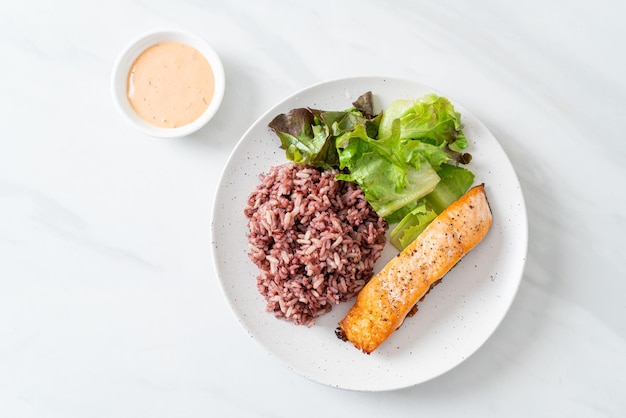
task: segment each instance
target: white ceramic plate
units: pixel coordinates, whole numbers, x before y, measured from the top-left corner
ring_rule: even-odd
[[[321,384],[350,390],[371,391],[391,390],[419,384],[447,372],[468,358],[490,337],[509,309],[520,283],[527,253],[527,219],[523,195],[514,169],[498,142],[483,124],[450,97],[456,109],[461,113],[473,160],[468,166],[475,174],[475,184],[484,182],[494,217],[494,223],[487,237],[453,269],[419,306],[419,312],[410,319],[371,355],[364,354],[335,336],[335,329],[353,302],[348,302],[335,306],[332,311],[319,319],[314,327],[296,326],[265,311],[265,302],[256,289],[257,268],[247,257],[247,222],[243,212],[248,196],[259,182],[258,175],[272,166],[285,163],[286,159],[278,138],[266,127],[273,117],[297,107],[310,107],[329,110],[343,110],[365,91],[373,91],[377,111],[385,108],[395,99],[416,99],[435,90],[411,81],[374,77],[362,77],[327,82],[302,90],[267,111],[243,136],[232,153],[220,180],[212,216],[212,242],[214,261],[222,289],[232,310],[247,333],[274,358],[296,373]],[[377,264],[377,270],[396,253],[388,244],[383,255]]]

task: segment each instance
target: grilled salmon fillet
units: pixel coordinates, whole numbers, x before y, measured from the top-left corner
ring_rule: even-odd
[[[485,237],[492,223],[492,215],[484,188],[484,183],[473,187],[436,217],[417,238],[368,282],[358,295],[354,304],[344,319],[340,321],[336,336],[353,343],[356,348],[368,354],[372,352],[398,328],[417,303],[444,275]]]

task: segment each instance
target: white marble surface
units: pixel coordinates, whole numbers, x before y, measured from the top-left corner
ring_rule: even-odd
[[[266,1],[18,1],[3,2],[0,18],[0,330],[0,417],[204,417],[371,416],[492,417],[511,416],[626,417],[626,268],[624,263],[626,148],[622,124],[626,117],[625,3],[620,1],[429,2],[329,1],[308,2]],[[432,86],[454,98],[484,122],[504,146],[518,173],[527,203],[530,238],[526,271],[511,310],[490,340],[462,365],[433,381],[395,392],[363,393],[334,389],[311,382],[277,365],[242,331],[221,295],[210,255],[210,218],[218,177],[232,148],[248,126],[268,108],[295,91],[318,82],[354,75],[382,75],[413,79]],[[142,32],[162,27],[181,27],[207,38],[223,58],[227,79],[226,99],[214,120],[195,135],[182,139],[154,139],[138,133],[115,112],[108,85],[113,62],[126,43]]]

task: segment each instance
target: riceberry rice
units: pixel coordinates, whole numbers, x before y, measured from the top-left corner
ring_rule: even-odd
[[[261,182],[249,196],[244,213],[248,220],[249,257],[258,266],[257,287],[266,302],[266,308],[277,317],[292,321],[297,325],[313,326],[317,317],[331,310],[333,305],[354,298],[372,276],[374,264],[380,256],[386,241],[385,236],[387,225],[383,219],[378,216],[365,199],[361,189],[353,183],[335,179],[336,170],[323,170],[304,165],[288,163],[273,167],[266,173],[259,176]]]

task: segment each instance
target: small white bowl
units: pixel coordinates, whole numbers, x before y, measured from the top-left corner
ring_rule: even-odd
[[[111,79],[111,86],[114,102],[121,113],[129,122],[145,134],[157,137],[167,137],[171,138],[187,136],[203,127],[215,114],[220,106],[224,95],[225,85],[225,78],[224,69],[220,58],[213,48],[203,39],[195,35],[185,31],[174,29],[169,29],[150,32],[139,37],[130,43],[119,56],[115,63]],[[181,42],[193,47],[205,56],[213,71],[214,77],[214,95],[205,112],[190,124],[174,128],[164,128],[152,125],[141,118],[130,105],[127,95],[127,79],[131,67],[139,55],[148,48],[162,42],[167,41]]]

